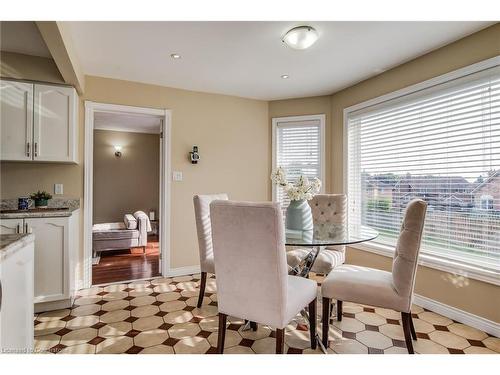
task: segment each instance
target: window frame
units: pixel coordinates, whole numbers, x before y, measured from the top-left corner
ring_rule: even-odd
[[[348,156],[349,152],[348,145],[348,124],[349,116],[352,112],[356,112],[367,109],[372,106],[379,105],[385,102],[395,100],[401,99],[405,96],[443,84],[484,70],[500,66],[500,55],[494,57],[450,72],[433,78],[375,98],[344,108],[343,114],[343,189],[348,195]],[[447,256],[446,252],[441,255],[422,252],[419,257],[419,264],[431,268],[456,274],[456,277],[465,277],[482,281],[496,285],[500,285],[500,274],[497,270],[485,267],[479,263],[475,264],[465,259],[459,259]],[[394,253],[394,247],[367,242],[348,246],[353,248],[393,258]]]
[[[326,173],[326,157],[325,152],[326,148],[325,143],[325,130],[326,114],[318,114],[314,115],[290,116],[272,118],[272,157],[271,172],[277,169],[277,152],[278,130],[279,124],[288,122],[307,121],[319,121],[320,125],[320,179],[322,183],[320,192],[324,192],[326,183],[325,179]],[[272,188],[272,201],[277,203],[277,190],[276,185],[271,182]],[[290,127],[299,127],[304,125],[290,125]]]

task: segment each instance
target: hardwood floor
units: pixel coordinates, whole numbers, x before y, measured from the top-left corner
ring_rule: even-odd
[[[92,285],[147,278],[152,278],[160,275],[159,264],[159,241],[158,236],[149,236],[145,255],[142,248],[133,248],[129,250],[122,250],[102,252],[99,264],[92,266]]]

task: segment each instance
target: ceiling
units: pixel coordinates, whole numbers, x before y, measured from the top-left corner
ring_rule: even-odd
[[[161,120],[159,117],[148,115],[121,113],[96,112],[94,119],[94,129],[103,130],[109,130],[129,132],[146,133],[159,134],[161,127]]]
[[[281,42],[281,38],[288,29],[304,23],[294,22],[94,22],[66,22],[79,60],[85,74],[142,82],[191,90],[270,100],[330,94],[479,30],[493,23],[485,22],[306,22],[317,29],[320,39],[310,48],[302,51],[292,50]],[[176,52],[183,57],[175,61],[169,56]],[[290,79],[281,79],[282,74],[290,75]]]
[[[0,50],[8,52],[12,52],[29,55],[51,58],[51,55],[35,23],[31,21],[14,21],[10,22],[6,21],[0,21],[0,33],[1,37]]]

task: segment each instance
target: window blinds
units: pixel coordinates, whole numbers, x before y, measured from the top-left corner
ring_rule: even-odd
[[[276,126],[275,165],[274,168],[281,166],[286,172],[288,181],[293,182],[302,174],[310,178],[316,177],[322,180],[321,149],[321,124],[320,120],[305,120],[303,121],[290,121],[278,122]],[[277,188],[275,199],[282,204],[283,209],[290,203],[282,188]]]
[[[347,115],[347,178],[349,202],[349,221],[374,227],[381,233],[376,242],[394,246],[398,235],[404,210],[409,200],[418,197],[428,201],[428,209],[421,251],[496,269],[500,269],[500,68],[496,67],[382,103]]]

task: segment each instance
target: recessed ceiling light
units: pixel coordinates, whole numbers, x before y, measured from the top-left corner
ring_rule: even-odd
[[[288,79],[289,77],[289,75],[285,74],[280,76],[282,77],[280,78],[284,79]]]
[[[313,27],[309,26],[300,26],[290,29],[285,35],[282,40],[285,43],[290,47],[294,49],[300,50],[309,48],[316,42],[319,37],[318,33]]]
[[[174,53],[170,55],[172,57],[170,58],[176,59],[180,59],[181,57],[181,55]]]

